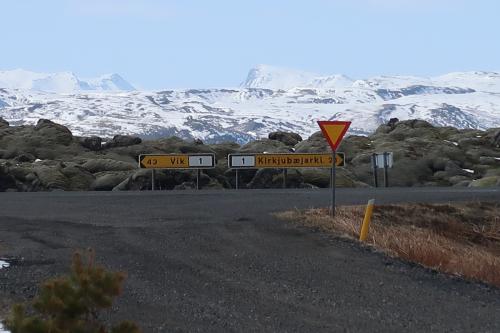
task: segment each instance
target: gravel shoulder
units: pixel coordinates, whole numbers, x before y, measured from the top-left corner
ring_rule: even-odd
[[[131,319],[139,323],[145,332],[190,331],[216,332],[225,331],[384,331],[461,331],[492,332],[500,330],[500,290],[483,285],[452,278],[389,258],[353,243],[312,230],[297,227],[276,219],[269,213],[297,207],[302,208],[328,205],[329,191],[290,190],[286,191],[242,191],[162,193],[36,193],[30,194],[4,193],[0,194],[0,253],[14,259],[10,268],[0,271],[0,316],[4,315],[7,303],[33,296],[39,282],[46,278],[66,272],[71,253],[76,249],[94,247],[100,262],[111,269],[124,270],[128,273],[125,289],[113,310],[106,314],[110,320]],[[374,196],[380,202],[409,201],[499,200],[500,192],[496,190],[437,189],[392,189],[375,192],[370,189],[339,190],[339,202],[346,204],[362,203]]]

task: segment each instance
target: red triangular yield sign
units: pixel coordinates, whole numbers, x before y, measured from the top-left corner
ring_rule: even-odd
[[[319,125],[324,136],[328,142],[331,147],[333,151],[336,151],[338,147],[349,127],[351,123],[350,121],[318,121],[318,125]]]

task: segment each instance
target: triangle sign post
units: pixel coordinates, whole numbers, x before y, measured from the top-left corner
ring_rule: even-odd
[[[318,125],[319,125],[324,136],[331,147],[332,151],[336,151],[348,129],[351,123],[352,122],[346,121],[318,121]]]
[[[332,150],[333,157],[334,161],[336,157],[336,151],[348,129],[351,123],[350,121],[318,121],[318,124],[325,138],[330,146]],[[334,163],[331,170],[331,187],[332,191],[331,204],[331,214],[333,218],[335,216],[336,196],[335,194],[336,190],[336,163]]]

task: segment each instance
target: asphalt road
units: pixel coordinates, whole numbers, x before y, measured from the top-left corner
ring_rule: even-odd
[[[129,272],[124,292],[107,316],[112,320],[131,319],[139,323],[145,332],[196,331],[203,332],[242,331],[284,331],[313,332],[353,331],[388,332],[414,331],[429,332],[500,332],[500,290],[446,276],[375,253],[356,244],[307,229],[295,227],[272,217],[271,212],[328,205],[330,193],[326,190],[244,190],[240,191],[202,191],[170,192],[0,193],[0,254],[14,258],[12,267],[0,270],[0,316],[5,315],[6,306],[13,301],[34,295],[38,283],[47,277],[64,273],[71,254],[75,249],[91,247],[95,249],[100,262],[110,268]],[[500,189],[480,190],[449,188],[340,189],[337,193],[338,204],[362,204],[374,197],[377,203],[410,202],[437,202],[478,200],[499,201]]]

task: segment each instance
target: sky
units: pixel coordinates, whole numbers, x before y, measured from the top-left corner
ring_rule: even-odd
[[[344,74],[356,79],[379,75],[408,75],[431,76],[457,71],[500,71],[500,0],[204,0],[0,0],[0,70],[21,68],[41,72],[71,71],[83,78],[92,77],[107,73],[118,73],[139,89],[235,87],[239,85],[253,66],[263,64],[309,71],[321,74]]]

